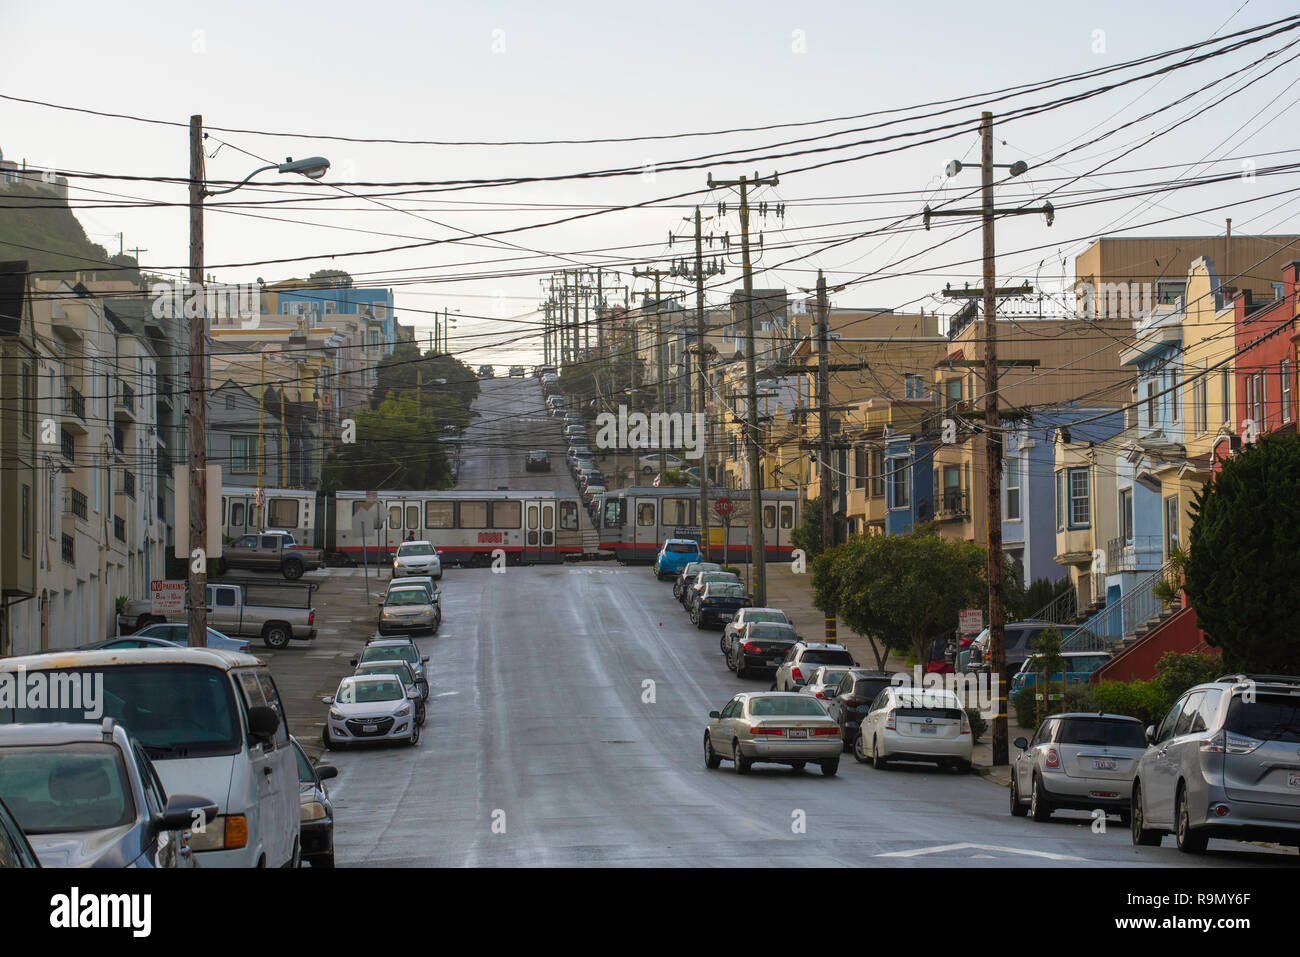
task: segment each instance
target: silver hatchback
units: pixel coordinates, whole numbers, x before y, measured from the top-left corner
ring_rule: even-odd
[[[1031,741],[1019,737],[1014,743],[1021,752],[1013,759],[1010,792],[1010,813],[1017,817],[1031,814],[1036,821],[1046,821],[1055,810],[1101,810],[1119,815],[1124,824],[1128,823],[1131,788],[1138,764],[1147,746],[1139,719],[1115,714],[1069,713],[1045,718]]]

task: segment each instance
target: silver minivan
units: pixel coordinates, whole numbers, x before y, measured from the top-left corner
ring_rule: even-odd
[[[1131,827],[1133,844],[1155,846],[1171,830],[1181,851],[1203,853],[1209,838],[1274,841],[1300,848],[1300,678],[1288,676],[1235,675],[1195,686],[1180,697],[1157,726],[1147,728],[1148,747],[1140,760],[1132,792]]]
[[[199,865],[211,867],[297,866],[300,859],[298,777],[281,698],[266,664],[252,655],[195,648],[151,648],[79,652],[64,652],[0,659],[0,671],[8,682],[40,683],[51,691],[40,707],[18,705],[32,699],[20,699],[0,710],[0,723],[95,722],[109,716],[126,728],[149,756],[168,793],[206,795],[218,804],[218,817],[189,839]],[[64,692],[54,701],[56,687]]]

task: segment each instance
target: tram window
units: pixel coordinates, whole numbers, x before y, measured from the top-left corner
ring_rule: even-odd
[[[496,529],[518,529],[521,527],[522,503],[515,501],[497,501],[492,504],[492,527]]]
[[[406,508],[406,528],[409,530],[418,530],[420,527],[420,510],[418,505],[408,505]]]
[[[295,500],[282,498],[274,498],[269,501],[268,510],[268,527],[275,528],[298,528],[299,503]]]
[[[369,512],[369,504],[364,501],[354,501],[352,504],[352,517],[355,519],[360,513]]]
[[[454,502],[448,502],[426,501],[425,506],[425,529],[443,529],[455,527]]]
[[[791,529],[793,526],[793,506],[783,505],[780,509],[780,527],[783,529]]]
[[[539,512],[538,506],[534,504],[530,504],[527,509],[527,526],[529,530],[538,530]]]
[[[637,507],[637,525],[643,527],[656,525],[655,514],[655,503],[653,501],[640,503]]]
[[[463,529],[484,529],[488,527],[488,503],[484,501],[468,501],[460,503],[459,514],[459,527]]]
[[[771,528],[775,527],[776,519],[776,506],[767,505],[763,507],[763,528]]]
[[[400,531],[402,529],[403,513],[403,509],[401,505],[394,505],[389,507],[389,515],[388,522],[390,530],[396,530]]]
[[[690,501],[682,498],[667,498],[663,500],[662,521],[663,525],[680,526],[686,526],[690,524]]]
[[[221,523],[224,527],[226,525],[227,517],[228,499],[223,496],[221,500]]]
[[[621,528],[625,523],[625,500],[621,499],[613,499],[606,502],[604,516],[604,527],[609,528]]]
[[[579,526],[578,521],[578,510],[576,501],[560,501],[560,530],[577,530]]]

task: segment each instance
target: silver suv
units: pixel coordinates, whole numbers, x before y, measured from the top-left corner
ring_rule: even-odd
[[[822,642],[812,643],[800,641],[794,645],[776,671],[772,690],[787,691],[799,691],[817,667],[825,665],[852,667],[858,665],[851,653],[842,645]]]
[[[1300,677],[1238,674],[1195,686],[1181,696],[1157,727],[1147,728],[1148,747],[1140,760],[1132,791],[1131,828],[1133,844],[1157,846],[1165,833],[1174,832],[1178,849],[1187,853],[1203,853],[1209,838],[1274,841],[1300,848]]]

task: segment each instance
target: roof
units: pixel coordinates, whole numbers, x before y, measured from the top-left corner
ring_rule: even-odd
[[[29,671],[74,668],[99,668],[164,664],[204,665],[226,669],[264,664],[261,659],[249,654],[205,648],[176,647],[172,648],[157,647],[146,649],[125,649],[90,651],[61,651],[0,659],[0,671],[8,672],[23,669]]]

